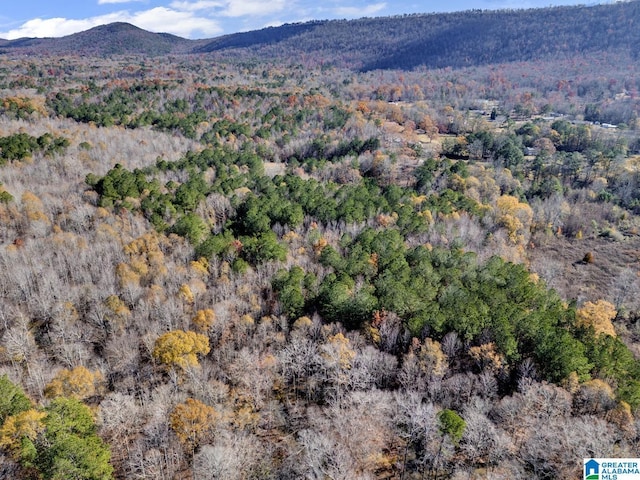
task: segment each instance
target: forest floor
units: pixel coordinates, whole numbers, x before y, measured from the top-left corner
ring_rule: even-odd
[[[566,294],[566,298],[595,297],[602,297],[608,289],[615,288],[615,283],[622,280],[622,274],[624,270],[633,268],[638,269],[640,262],[640,237],[636,236],[627,237],[622,241],[615,241],[600,237],[586,238],[580,240],[555,237],[548,240],[537,238],[533,243],[534,247],[528,251],[533,269],[545,274],[550,285]],[[589,263],[583,261],[585,255],[590,252],[593,256],[593,261]]]
[[[566,300],[577,300],[579,304],[586,299],[603,298],[613,298],[616,305],[624,303],[629,310],[636,311],[640,304],[640,294],[637,290],[635,282],[640,265],[640,235],[625,236],[623,240],[614,240],[600,236],[593,236],[577,240],[559,236],[539,235],[532,240],[528,253],[531,268]],[[640,322],[633,317],[624,325],[620,323],[616,326],[622,329],[621,336],[636,355],[640,355]],[[586,253],[591,253],[592,261],[588,263],[584,261]]]

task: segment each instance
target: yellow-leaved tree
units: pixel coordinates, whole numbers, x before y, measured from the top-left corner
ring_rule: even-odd
[[[417,357],[421,370],[436,377],[441,378],[446,374],[449,366],[447,357],[442,350],[440,343],[430,338],[425,338],[424,342],[419,348],[414,350],[414,352]]]
[[[345,337],[342,333],[338,333],[329,337],[326,343],[322,345],[322,355],[326,362],[334,368],[337,367],[339,370],[346,371],[352,368],[352,363],[357,353],[350,347],[349,339]]]
[[[122,330],[131,317],[131,311],[123,300],[116,295],[110,295],[104,300],[104,304],[108,309],[109,311],[106,318],[110,325],[115,330]]]
[[[595,302],[587,302],[580,308],[576,312],[576,321],[579,326],[587,327],[593,327],[596,337],[605,334],[615,337],[616,333],[612,321],[617,314],[614,305],[607,301],[603,300],[599,300]]]
[[[211,327],[215,321],[215,312],[211,309],[201,309],[196,312],[195,316],[191,320],[193,324],[196,328],[202,332],[207,332]]]
[[[116,268],[116,272],[121,288],[136,287],[154,282],[161,283],[160,281],[167,273],[166,261],[160,245],[160,240],[157,234],[153,233],[148,233],[133,241],[123,247],[124,253],[128,255],[130,261],[120,263]]]
[[[64,369],[57,373],[56,375],[46,387],[44,393],[49,398],[54,398],[62,396],[83,400],[99,393],[104,383],[104,378],[101,372],[97,370],[92,371],[83,366],[78,366],[70,370]]]
[[[166,333],[162,335],[156,340],[152,354],[157,361],[163,364],[173,367],[179,367],[183,369],[199,365],[198,359],[198,355],[206,355],[210,350],[209,340],[207,336],[191,331],[175,330]]]
[[[524,245],[528,239],[530,229],[533,216],[533,212],[531,208],[527,203],[521,202],[516,197],[508,195],[501,195],[496,202],[496,222],[506,229],[510,240],[514,243]]]
[[[29,454],[28,450],[35,450],[32,443],[38,435],[45,427],[43,420],[46,416],[46,413],[34,409],[30,409],[7,417],[0,429],[0,447],[9,451],[14,458],[19,459],[22,455]]]
[[[496,373],[502,369],[507,364],[504,358],[500,353],[496,351],[495,344],[491,342],[476,346],[470,347],[469,351],[469,355],[483,371],[488,371]]]
[[[50,223],[48,218],[44,211],[45,211],[43,203],[33,192],[25,191],[22,195],[21,200],[24,213],[29,221],[36,222]]]
[[[169,423],[171,428],[187,451],[192,453],[199,445],[213,438],[214,430],[219,418],[219,415],[214,408],[198,400],[189,397],[185,402],[177,405],[169,416]]]

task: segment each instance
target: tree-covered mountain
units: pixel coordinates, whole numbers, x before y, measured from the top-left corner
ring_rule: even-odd
[[[168,53],[216,53],[223,56],[309,62],[350,66],[359,70],[458,67],[571,56],[578,54],[605,52],[626,52],[636,58],[640,47],[640,1],[631,1],[605,5],[547,8],[543,9],[484,11],[478,10],[441,14],[421,14],[353,20],[318,21],[267,28],[255,31],[232,34],[213,39],[193,41],[171,35],[150,33],[128,24],[120,23],[97,27],[84,32],[57,39],[19,39],[0,44],[3,52],[112,55],[125,54],[161,55]]]
[[[311,55],[325,62],[355,66],[361,70],[427,67],[457,67],[539,59],[555,56],[571,56],[577,53],[608,51],[627,51],[636,56],[640,45],[640,30],[637,26],[640,19],[640,1],[609,5],[547,8],[543,9],[489,11],[477,10],[444,14],[427,14],[380,18],[366,18],[350,21],[330,21],[298,26],[292,25],[224,37],[202,47],[200,51],[226,51],[240,46],[259,57],[272,57]]]
[[[172,53],[190,51],[193,47],[193,41],[169,34],[163,33],[152,33],[125,22],[119,22],[100,26],[88,30],[59,38],[24,38],[0,43],[0,49],[5,53],[14,53],[69,55],[77,54],[102,56],[106,55],[139,54],[157,56]]]

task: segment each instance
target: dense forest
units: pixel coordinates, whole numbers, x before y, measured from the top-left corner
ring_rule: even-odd
[[[570,55],[528,56],[513,42],[514,56],[436,68],[396,69],[396,64],[346,68],[340,62],[326,63],[322,49],[309,49],[304,61],[260,57],[251,40],[270,41],[262,34],[218,40],[244,52],[232,57],[219,52],[160,55],[167,43],[157,43],[158,55],[24,55],[5,50],[0,75],[0,479],[455,479],[578,478],[584,457],[635,457],[640,449],[640,135],[639,69],[632,46],[621,40],[607,52],[578,48]],[[621,9],[638,9],[637,1],[605,6],[518,12],[484,12],[391,19],[409,31],[425,20],[446,25],[458,18],[555,18],[566,12],[596,12],[593,22],[619,17]],[[119,24],[101,30],[107,44],[117,45],[121,31],[141,33]],[[311,24],[278,33],[281,43],[312,32]],[[350,24],[364,29],[381,20],[367,19]],[[635,29],[620,28],[619,39],[633,37]],[[632,26],[638,14],[624,18]]]
[[[622,51],[631,52],[636,59],[640,45],[638,23],[640,16],[640,2],[632,1],[607,5],[507,10],[475,10],[445,14],[418,14],[394,17],[304,23],[224,36],[197,47],[196,51],[240,55],[252,54],[259,58],[279,58],[285,53],[297,59],[309,54],[327,64],[356,67],[363,71],[379,69],[398,69],[459,67],[570,56],[577,52]]]

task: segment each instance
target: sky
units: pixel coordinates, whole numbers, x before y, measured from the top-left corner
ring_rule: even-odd
[[[86,30],[99,25],[117,22],[128,22],[151,32],[168,33],[191,39],[210,38],[236,32],[253,30],[290,23],[329,19],[348,19],[406,14],[460,11],[472,9],[493,10],[509,8],[539,8],[552,6],[603,3],[596,0],[469,0],[420,1],[376,0],[371,1],[353,0],[61,0],[0,0],[0,39],[11,39],[26,37],[59,37]]]

